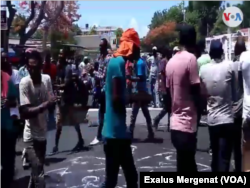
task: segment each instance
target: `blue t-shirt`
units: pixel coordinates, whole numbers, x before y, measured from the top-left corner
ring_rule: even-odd
[[[147,92],[148,91],[147,86],[146,80],[147,78],[147,67],[146,62],[141,59],[140,58],[136,64],[135,72],[136,76],[138,76],[142,77],[144,81],[137,82],[136,86],[136,90],[139,91],[143,91]]]
[[[118,57],[110,59],[107,69],[106,76],[105,88],[106,106],[106,110],[104,120],[104,125],[102,130],[102,134],[104,138],[112,139],[116,138],[121,139],[125,139],[129,138],[129,134],[127,133],[126,118],[126,111],[125,107],[126,99],[126,81],[125,66],[125,62],[123,58],[121,57]],[[122,79],[122,83],[121,87],[122,91],[122,97],[124,104],[124,114],[118,114],[114,111],[112,98],[113,98],[113,87],[112,81],[114,78],[118,78]]]
[[[10,109],[3,106],[2,108],[1,106],[1,129],[7,130],[10,131],[14,131],[16,130],[14,126],[13,125],[13,120],[10,115]],[[10,79],[8,82],[8,89],[7,98],[13,98],[13,97],[17,99],[18,99],[18,91],[16,87]]]

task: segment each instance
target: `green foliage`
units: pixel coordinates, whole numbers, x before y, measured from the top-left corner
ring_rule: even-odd
[[[183,2],[176,6],[173,6],[168,9],[164,9],[161,11],[156,11],[152,17],[151,22],[149,26],[150,30],[149,33],[157,28],[161,28],[167,22],[174,22],[177,24],[181,24],[184,22],[190,25],[194,26],[197,32],[197,40],[212,35],[218,35],[222,34],[227,33],[227,27],[224,23],[222,19],[222,15],[225,8],[231,6],[230,3],[223,1],[189,1],[188,5],[189,6],[185,7]],[[246,28],[250,27],[250,1],[244,1],[234,6],[238,7],[242,10],[244,17],[243,23],[237,28],[231,28],[231,32],[234,32],[242,28]],[[169,37],[163,36],[158,36],[159,41],[153,41],[158,43],[153,45],[160,45],[167,40],[159,40],[168,38],[167,42],[170,46],[174,46],[178,42],[175,35],[171,36],[168,32]],[[166,35],[166,33],[162,32],[158,32],[159,35]],[[147,41],[149,37],[148,35],[143,41]],[[185,16],[183,13],[185,8]],[[145,42],[149,44],[151,42]]]
[[[42,40],[43,38],[43,31],[40,29],[39,29],[33,34],[32,38],[34,39],[38,39]]]
[[[77,44],[77,43],[74,38],[74,33],[72,32],[68,33],[68,34],[55,31],[51,30],[49,36],[50,41],[51,45],[51,53],[52,57],[57,58],[58,53],[61,48],[61,44]]]
[[[73,23],[72,28],[71,30],[74,35],[81,35],[82,34],[82,30],[81,29],[78,25],[79,24],[74,24]]]
[[[117,31],[116,29],[115,34],[117,39],[121,37],[123,32],[123,29],[121,28],[117,28]]]
[[[159,11],[155,12],[151,20],[151,24],[149,26],[150,29],[153,29],[162,25],[167,21],[171,22],[172,21],[179,23],[183,21],[182,4],[181,4],[177,6],[173,6],[169,9],[164,9],[163,11]]]
[[[189,24],[194,25],[197,30],[198,30],[197,22],[198,18],[198,12],[196,11],[190,11],[184,7],[184,2],[183,2],[178,5],[174,6],[173,6],[168,9],[163,9],[165,10],[155,12],[151,20],[151,24],[149,26],[150,30],[156,30],[158,34],[163,36],[158,36],[154,41],[150,40],[150,42],[146,42],[146,46],[149,43],[153,43],[154,45],[161,46],[168,45],[172,47],[176,46],[178,42],[177,32],[172,33],[170,32],[163,32],[159,29],[156,28],[160,28],[166,24],[166,23],[173,22],[177,24],[179,24],[185,22]],[[151,38],[150,34],[153,32],[149,32],[149,33],[145,39],[146,41]],[[144,48],[150,48],[145,46]],[[184,16],[184,12],[185,10],[185,14]]]
[[[89,35],[96,35],[97,34],[96,27],[97,26],[93,26],[90,31]]]

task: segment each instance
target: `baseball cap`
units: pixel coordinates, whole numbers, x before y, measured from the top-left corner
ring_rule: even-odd
[[[157,50],[157,47],[155,46],[151,49],[153,50]]]
[[[175,46],[173,50],[174,51],[180,51],[179,47],[177,46]]]

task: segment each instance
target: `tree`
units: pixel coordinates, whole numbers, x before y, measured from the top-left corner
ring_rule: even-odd
[[[56,2],[51,3],[50,6],[50,11],[46,12],[47,14],[47,19],[46,17],[43,29],[44,27],[44,47],[46,44],[46,40],[50,31],[51,36],[54,33],[60,32],[60,38],[63,37],[65,41],[71,41],[72,43],[76,42],[72,39],[73,32],[72,32],[75,28],[76,30],[76,24],[74,27],[73,23],[79,20],[81,16],[77,12],[79,8],[79,6],[76,1],[64,1],[64,3],[60,2],[60,6],[58,4],[57,0]],[[62,10],[60,10],[59,9],[60,13],[58,17],[54,17],[54,19],[50,19],[50,17],[54,15],[54,11],[52,10],[57,10],[59,6],[59,7],[64,6]],[[56,44],[52,37],[50,41],[51,43],[51,49],[56,48]],[[78,26],[77,31],[79,34],[79,30],[81,31]]]
[[[141,40],[141,48],[143,52],[148,52],[152,50],[153,45],[149,44],[151,43],[147,43],[145,42],[146,38],[146,37],[143,37]]]
[[[150,46],[155,45],[158,47],[162,47],[166,45],[172,46],[174,41],[176,40],[177,36],[176,27],[176,23],[174,22],[165,22],[164,24],[160,26],[150,30],[145,39],[145,43]]]
[[[11,29],[11,24],[15,16],[17,11],[12,5],[11,0],[6,0],[6,5],[8,9],[9,14],[8,21],[7,26],[8,24],[7,36],[9,36],[9,33]]]
[[[25,18],[25,22],[17,27],[17,31],[19,35],[20,39],[20,44],[25,44],[26,41],[35,33],[38,28],[44,30],[44,43],[46,44],[48,33],[52,25],[54,30],[61,32],[68,32],[71,28],[73,22],[77,21],[81,17],[76,13],[79,7],[76,1],[30,1],[32,2],[25,1],[21,1],[18,5],[19,16],[21,15]]]
[[[197,10],[197,11],[199,15],[199,32],[201,36],[206,37],[212,29],[214,24],[215,23],[217,18],[218,10],[222,3],[222,1],[189,1],[189,3],[188,10],[191,11]]]
[[[51,30],[49,35],[48,37],[51,42],[51,56],[56,59],[61,48],[61,44],[66,44],[64,43],[72,44],[76,44],[76,42],[74,38],[74,33],[72,32],[71,31],[66,39],[64,35],[64,34],[60,32],[54,31]]]
[[[217,15],[217,19],[215,23],[214,22],[214,26],[210,33],[210,35],[219,35],[223,33],[227,33],[227,30],[228,28],[224,23],[222,18],[223,12],[225,9],[225,8],[231,6],[229,4],[222,6],[218,11]]]
[[[248,1],[244,1],[240,4],[235,5],[242,10],[244,18],[243,17],[243,21],[241,25],[239,26],[242,28],[246,28],[250,27],[250,10],[249,12],[250,8],[250,2]]]
[[[123,29],[121,28],[117,28],[115,32],[116,38],[116,43],[117,49],[119,47],[120,41],[121,35],[122,37]]]
[[[164,9],[163,11],[159,11],[155,12],[151,20],[151,24],[149,26],[150,29],[153,29],[158,27],[162,25],[167,21],[172,22],[172,21],[178,23],[182,22],[184,17],[182,12],[183,6],[181,2],[178,6],[173,6],[169,9]]]
[[[121,28],[117,28],[115,32],[116,37],[117,39],[121,37],[123,32],[123,29]]]
[[[23,45],[24,44],[25,44],[28,39],[34,34],[40,25],[44,17],[45,12],[44,11],[46,4],[47,1],[42,1],[41,4],[38,4],[38,2],[32,1],[29,3],[25,1],[23,1],[18,5],[20,5],[19,8],[22,9],[22,6],[25,13],[21,16],[21,14],[18,15],[21,20],[22,17],[22,21],[20,25],[15,27],[15,29],[18,34],[20,38],[20,40],[19,44]],[[25,19],[23,19],[23,16],[25,16]]]
[[[97,33],[95,24],[91,29],[89,34],[92,35],[96,35]]]
[[[159,11],[155,12],[152,18],[151,23],[149,26],[150,30],[151,31],[157,28],[156,33],[158,31],[157,42],[160,46],[164,44],[161,44],[167,41],[171,47],[175,45],[177,45],[178,41],[177,36],[177,34],[174,30],[170,35],[171,32],[167,34],[168,36],[169,37],[165,38],[166,33],[162,32],[158,32],[160,28],[164,28],[164,27],[168,22],[171,26],[171,23],[180,24],[186,23],[187,24],[193,25],[196,29],[198,32],[198,27],[197,20],[199,19],[199,15],[198,11],[194,10],[195,11],[187,10],[184,6],[184,2],[183,2],[178,5],[172,7],[168,9],[164,9],[163,11]],[[146,44],[150,35],[143,40],[146,40]],[[148,41],[153,41],[156,42],[155,40],[156,38]],[[162,36],[164,40],[158,40],[162,38]],[[184,13],[184,9],[185,11],[185,16]]]
[[[199,15],[198,11],[194,10],[195,11],[191,11],[187,10],[185,14],[185,23],[188,23],[186,24],[191,25],[195,27],[197,35],[197,39],[198,41],[201,37],[199,33],[199,27],[197,19],[198,21],[199,19]]]
[[[228,3],[224,5],[218,10],[217,18],[216,23],[215,21],[214,26],[210,33],[212,35],[219,35],[225,33],[227,33],[228,28],[223,21],[222,17],[223,13],[223,11],[224,11],[226,7],[230,7],[230,4]],[[245,19],[244,19],[242,24],[239,27],[231,28],[230,29],[232,33],[233,31],[233,33],[239,30],[241,28],[245,28],[241,26],[244,25],[244,23]],[[241,9],[242,4],[237,4],[239,5],[235,5]],[[244,12],[243,15],[245,16]],[[245,25],[246,24],[248,23],[245,23]]]
[[[73,24],[72,29],[73,34],[76,35],[81,35],[82,34],[82,30],[81,29],[78,25],[79,24]]]
[[[41,29],[37,29],[37,31],[33,34],[32,38],[34,39],[38,39],[42,40],[43,38],[43,31]]]

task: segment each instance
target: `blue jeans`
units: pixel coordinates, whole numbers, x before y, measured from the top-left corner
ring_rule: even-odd
[[[158,84],[158,79],[155,77],[150,76],[150,80],[149,78],[150,84],[150,88],[151,94],[153,98],[153,102],[154,106],[158,106],[159,104],[159,99]]]

